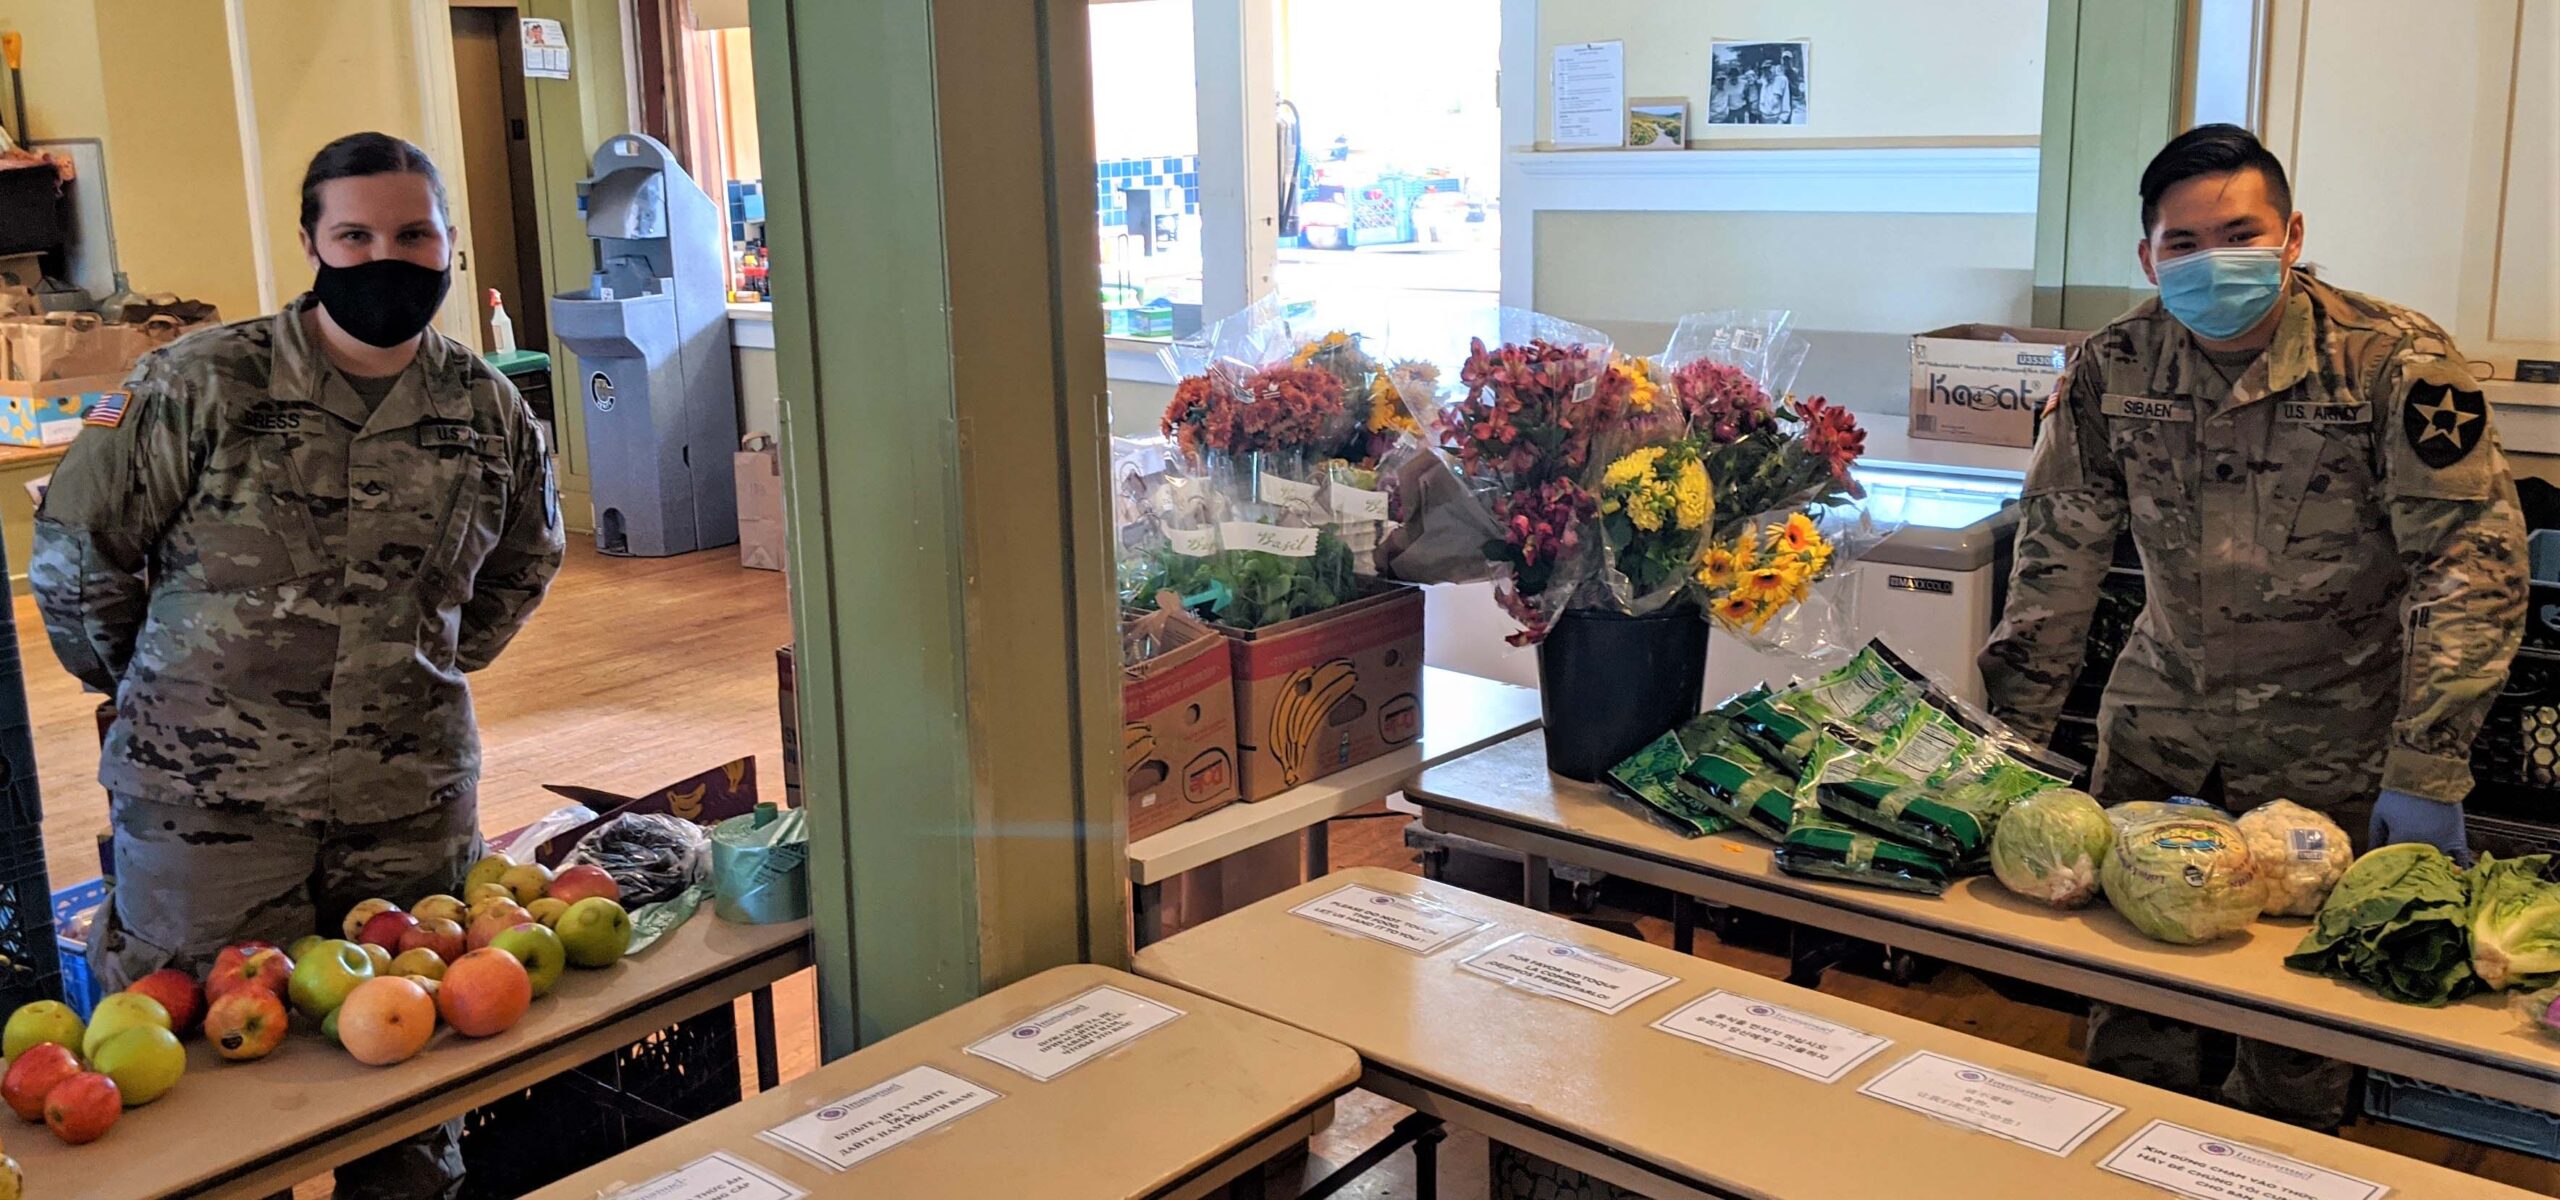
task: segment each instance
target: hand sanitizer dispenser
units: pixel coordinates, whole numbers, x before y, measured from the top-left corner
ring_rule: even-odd
[[[732,453],[739,439],[726,305],[726,222],[708,196],[687,176],[664,145],[643,134],[610,137],[592,156],[593,175],[578,187],[598,266],[587,290],[558,294],[551,300],[552,330],[577,358],[576,374],[559,380],[559,391],[580,399],[599,550],[607,554],[658,557],[732,544],[738,540]]]

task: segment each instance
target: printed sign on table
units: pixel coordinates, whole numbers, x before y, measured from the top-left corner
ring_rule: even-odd
[[[1890,1044],[1890,1040],[1791,1009],[1718,989],[1667,1015],[1652,1027],[1827,1084],[1835,1083]]]
[[[862,1092],[821,1107],[758,1135],[764,1140],[804,1156],[829,1169],[842,1171],[1001,1098],[1001,1094],[931,1066],[919,1066]]]
[[[968,1047],[969,1053],[998,1063],[1044,1083],[1183,1016],[1184,1012],[1114,987],[1104,985],[1011,1026]]]
[[[1859,1092],[1930,1116],[1976,1129],[2059,1156],[2066,1156],[2124,1111],[2123,1107],[1923,1050],[1868,1081]]]
[[[1353,934],[1389,944],[1425,957],[1492,924],[1415,898],[1388,893],[1357,885],[1350,885],[1289,910],[1294,915]]]
[[[2390,1190],[2387,1186],[2322,1168],[2308,1162],[2157,1119],[2099,1162],[2102,1168],[2198,1200],[2381,1200]]]
[[[1646,970],[1594,950],[1523,932],[1500,941],[1459,962],[1463,969],[1529,990],[1613,1015],[1678,980],[1671,976]]]

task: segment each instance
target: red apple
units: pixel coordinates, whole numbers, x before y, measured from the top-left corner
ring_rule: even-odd
[[[254,987],[281,996],[289,981],[293,965],[283,952],[267,943],[241,943],[227,948],[219,953],[205,983],[204,992],[210,1002],[243,987]]]
[[[237,1061],[255,1060],[269,1054],[282,1042],[290,1022],[282,998],[261,987],[238,988],[213,1001],[204,1018],[205,1038],[222,1058]]]
[[[612,876],[601,868],[592,864],[577,864],[562,869],[553,877],[546,894],[572,904],[595,895],[619,901],[621,894],[619,886]]]
[[[44,1121],[63,1142],[73,1145],[87,1144],[104,1135],[121,1118],[123,1107],[121,1093],[112,1079],[101,1073],[81,1072],[64,1080],[49,1091],[44,1102]]]
[[[439,958],[448,964],[462,955],[468,948],[465,930],[461,925],[448,919],[432,918],[420,920],[414,927],[402,932],[396,949],[402,953],[421,948],[433,950]]]
[[[510,902],[501,902],[483,910],[473,920],[467,930],[467,949],[476,950],[487,946],[499,934],[515,926],[532,920],[531,914],[520,905]]]
[[[159,1002],[171,1017],[171,1030],[182,1038],[192,1032],[201,1016],[204,1006],[204,993],[190,974],[175,968],[165,968],[143,976],[124,990],[148,996]]]
[[[377,945],[394,954],[400,950],[403,935],[420,924],[420,920],[409,913],[393,908],[373,916],[365,923],[355,941],[361,944]]]
[[[43,1121],[45,1097],[57,1085],[82,1071],[81,1064],[69,1049],[57,1043],[44,1042],[29,1048],[10,1064],[4,1076],[0,1076],[0,1099],[24,1121]]]

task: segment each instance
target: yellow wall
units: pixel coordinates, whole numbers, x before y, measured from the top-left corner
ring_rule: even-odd
[[[299,243],[299,186],[310,157],[331,139],[369,129],[423,142],[419,65],[407,3],[346,4],[333,0],[260,0],[244,7],[270,263],[279,302],[306,289],[312,271]]]
[[[761,180],[760,141],[755,93],[750,34],[744,28],[723,30],[715,34],[720,47],[725,118],[734,180]]]
[[[259,313],[253,252],[245,237],[209,236],[211,231],[247,228],[248,202],[222,4],[203,0],[96,0],[111,138],[108,143],[119,259],[137,291],[175,293],[212,302],[231,320]]]
[[[86,0],[0,0],[0,31],[18,31],[24,39],[23,84],[31,134],[37,138],[104,136],[107,114],[104,79],[98,70],[99,40],[94,5]]]
[[[1688,97],[1695,138],[1932,138],[2033,137],[2039,131],[2044,75],[2046,0],[1967,0],[1961,5],[1910,3],[1900,0],[1552,0],[1539,6],[1539,142],[1551,135],[1552,46],[1589,41],[1623,40],[1628,97]],[[1807,125],[1706,128],[1711,46],[1714,39],[1783,40],[1810,38]]]

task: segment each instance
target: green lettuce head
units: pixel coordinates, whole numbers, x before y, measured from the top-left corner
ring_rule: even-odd
[[[2111,814],[2116,830],[2100,872],[2110,905],[2148,937],[2176,944],[2200,944],[2243,931],[2260,915],[2263,887],[2253,856],[2233,820],[2218,810],[2182,805],[2123,806]]]
[[[2553,869],[2550,855],[2538,855],[2506,860],[2485,858],[2467,874],[2471,903],[2470,935],[2472,970],[2492,989],[2535,988],[2560,980],[2560,888],[2544,876]]]
[[[1996,826],[1989,855],[1994,874],[2007,890],[2054,908],[2069,909],[2085,906],[2100,894],[2100,869],[2113,833],[2104,810],[2087,793],[2071,789],[2053,789],[2030,795],[2010,805]]]

